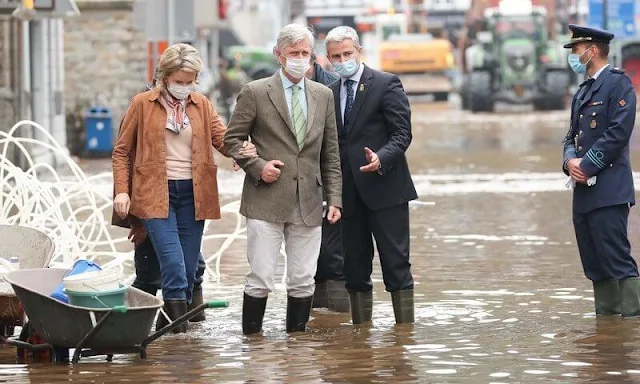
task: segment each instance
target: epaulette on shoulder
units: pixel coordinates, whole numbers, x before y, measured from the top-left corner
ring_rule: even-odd
[[[611,69],[611,72],[620,74],[624,74],[625,72],[625,70],[617,67]]]

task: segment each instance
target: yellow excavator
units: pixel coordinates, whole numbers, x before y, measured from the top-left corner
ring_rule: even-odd
[[[407,94],[433,94],[436,101],[447,101],[449,93],[454,89],[451,74],[455,67],[455,62],[453,54],[453,48],[449,40],[442,38],[434,38],[430,33],[408,33],[390,35],[387,40],[381,42],[379,47],[380,69],[387,72],[393,73],[399,76]]]

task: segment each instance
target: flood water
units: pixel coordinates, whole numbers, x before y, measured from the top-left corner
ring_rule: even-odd
[[[0,346],[0,380],[13,383],[48,383],[61,382],[204,383],[219,382],[242,383],[377,383],[400,382],[433,383],[640,383],[640,321],[594,317],[591,283],[582,274],[571,219],[571,192],[563,187],[566,179],[560,171],[562,139],[567,129],[568,113],[501,112],[497,114],[471,115],[445,104],[415,105],[413,109],[414,139],[408,155],[420,199],[411,206],[412,263],[416,288],[416,324],[395,326],[389,293],[384,292],[378,262],[375,258],[374,318],[372,326],[351,326],[349,315],[314,309],[307,333],[285,334],[286,293],[282,285],[269,299],[262,336],[247,338],[241,334],[242,289],[247,265],[244,244],[240,239],[221,258],[222,283],[206,282],[206,299],[229,299],[229,308],[208,310],[206,322],[192,325],[189,334],[165,336],[149,346],[147,361],[134,356],[116,355],[112,364],[100,357],[84,358],[78,365],[16,364],[14,348]],[[237,198],[242,174],[221,171],[220,186],[227,202]],[[631,210],[630,233],[634,255],[638,255],[640,224],[636,210]],[[640,142],[636,134],[632,144],[634,168],[640,170]],[[235,221],[228,218],[210,225],[209,232],[228,230]],[[209,253],[219,244],[207,244]]]

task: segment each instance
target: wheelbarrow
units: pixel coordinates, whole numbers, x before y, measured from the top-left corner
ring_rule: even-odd
[[[32,228],[15,225],[0,225],[0,257],[9,260],[13,257],[17,257],[19,261],[19,269],[43,268],[47,267],[53,256],[55,249],[55,245],[52,239],[44,233],[38,230]],[[0,279],[0,337],[4,337],[13,335],[13,326],[23,326],[24,313],[20,304],[11,286]]]
[[[130,286],[125,295],[125,306],[101,309],[81,307],[61,302],[49,296],[62,280],[67,270],[56,268],[20,270],[11,272],[4,277],[12,286],[29,319],[29,324],[45,342],[36,345],[12,338],[7,339],[8,344],[32,351],[48,349],[54,357],[61,356],[60,350],[75,349],[72,362],[77,363],[81,357],[107,355],[107,361],[112,361],[114,354],[139,354],[142,359],[147,359],[146,347],[151,343],[205,309],[228,307],[228,301],[213,301],[202,304],[152,334],[151,329],[158,311],[164,304],[162,300]]]

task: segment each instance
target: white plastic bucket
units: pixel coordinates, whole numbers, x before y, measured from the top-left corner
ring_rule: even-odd
[[[102,270],[87,272],[69,276],[64,278],[63,281],[64,288],[69,291],[82,292],[95,292],[116,290],[120,288],[119,277],[120,279],[120,270],[116,268],[110,268]]]

